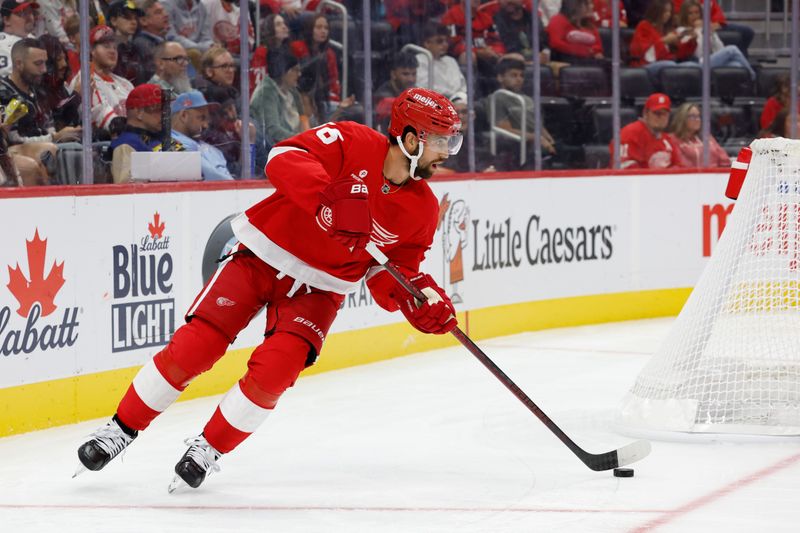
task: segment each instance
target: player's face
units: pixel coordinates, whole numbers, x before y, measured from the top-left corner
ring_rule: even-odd
[[[428,179],[432,177],[439,165],[448,159],[449,155],[447,147],[447,141],[443,143],[437,142],[429,142],[425,143],[422,156],[418,162],[416,171],[416,175],[424,179]]]

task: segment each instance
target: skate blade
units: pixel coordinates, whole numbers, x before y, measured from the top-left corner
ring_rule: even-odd
[[[81,463],[76,470],[72,476],[72,480],[73,479],[77,477],[87,471],[88,469]]]
[[[190,488],[188,484],[179,476],[175,475],[172,481],[168,487],[168,493],[170,494],[174,493],[177,489],[185,489]]]

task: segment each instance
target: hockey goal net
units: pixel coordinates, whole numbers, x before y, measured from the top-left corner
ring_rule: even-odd
[[[800,428],[800,142],[783,139],[767,139],[754,141],[752,162],[734,210],[719,242],[700,279],[662,346],[641,372],[622,404],[621,421],[626,428],[661,431],[774,435],[799,435]]]

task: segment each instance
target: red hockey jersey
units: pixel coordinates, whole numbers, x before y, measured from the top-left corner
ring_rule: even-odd
[[[275,193],[250,208],[231,223],[235,236],[263,261],[303,284],[342,294],[353,290],[369,269],[378,265],[366,251],[351,252],[330,237],[317,219],[317,210],[320,204],[319,193],[333,180],[355,176],[361,178],[368,188],[370,210],[373,221],[372,239],[394,263],[409,273],[417,272],[426,251],[431,245],[438,218],[438,201],[425,181],[409,180],[399,187],[392,186],[388,193],[381,192],[385,182],[383,174],[384,161],[389,148],[389,139],[370,128],[353,122],[338,122],[325,124],[278,143],[270,152],[265,170],[267,176],[276,189]]]

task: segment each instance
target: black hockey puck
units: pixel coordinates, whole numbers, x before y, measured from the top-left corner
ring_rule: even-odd
[[[616,477],[620,477],[627,478],[634,477],[634,470],[631,468],[615,468],[613,471],[613,475]]]

